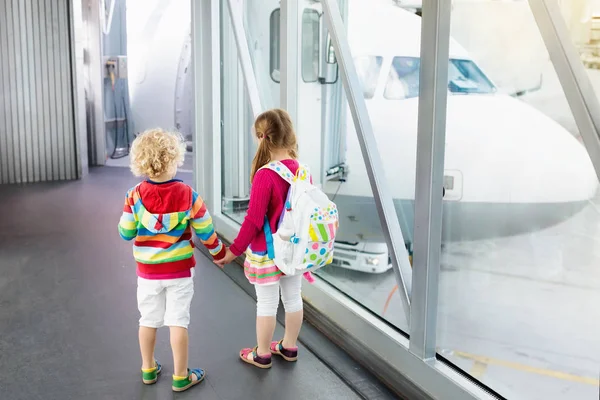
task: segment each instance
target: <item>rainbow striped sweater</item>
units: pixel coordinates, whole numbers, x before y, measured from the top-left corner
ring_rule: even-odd
[[[118,226],[119,235],[126,240],[134,240],[133,254],[137,264],[137,275],[146,279],[173,279],[191,276],[191,270],[195,265],[192,229],[214,258],[219,260],[225,256],[226,249],[215,233],[211,217],[201,197],[190,187],[179,180],[175,180],[159,183],[145,181],[128,190],[122,214]]]

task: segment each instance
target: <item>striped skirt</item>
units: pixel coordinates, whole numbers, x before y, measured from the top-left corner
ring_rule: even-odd
[[[251,284],[264,285],[277,283],[284,274],[278,269],[273,260],[269,259],[266,251],[258,252],[254,252],[249,247],[246,253],[246,258],[244,264],[245,275]]]

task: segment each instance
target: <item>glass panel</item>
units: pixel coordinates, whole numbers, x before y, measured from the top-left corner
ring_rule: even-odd
[[[223,119],[222,124],[222,212],[240,224],[243,219],[249,202],[250,186],[250,166],[256,147],[252,132],[253,117],[236,44],[227,2],[221,2],[221,9],[221,51],[222,61],[221,102]],[[276,107],[279,103],[279,84],[271,80],[272,65],[271,60],[277,60],[276,69],[279,65],[279,51],[277,47],[277,57],[271,58],[273,52],[270,34],[276,33],[275,39],[279,41],[279,19],[272,16],[278,13],[259,6],[260,1],[245,1],[243,10],[244,32],[250,52],[250,57],[258,86],[260,99],[263,107]],[[277,25],[275,30],[270,21]]]
[[[396,293],[396,282],[356,133],[340,79],[330,84],[322,84],[317,80],[300,79],[298,83],[298,116],[295,126],[299,142],[300,161],[309,166],[314,180],[339,207],[342,228],[338,232],[334,264],[319,270],[317,274],[335,287],[400,329],[407,330],[408,322]],[[416,45],[420,31],[420,18],[384,0],[374,10],[372,0],[353,1],[349,8],[340,0],[344,20],[349,21],[348,34],[358,72],[387,177],[395,202],[406,244],[410,249],[413,228],[417,109],[408,103],[401,107],[383,98],[384,77],[382,70],[389,71],[391,59],[381,46],[377,37],[405,37],[403,26],[410,25],[411,46]],[[237,70],[237,60],[231,52],[232,40],[229,25],[223,21],[222,43],[223,65],[222,99],[223,103],[223,212],[237,222],[242,223],[248,206],[249,184],[249,167],[256,148],[251,133],[252,119],[248,110],[243,81]],[[273,71],[278,69],[279,28],[277,2],[268,5],[262,0],[245,1],[245,27],[256,75],[265,109],[278,106],[279,86],[272,78]],[[301,71],[310,69],[312,75],[318,72],[319,39],[318,16],[322,11],[321,4],[306,0],[300,10],[301,27],[314,27],[314,37],[304,40],[298,67]],[[395,56],[412,55],[399,52]],[[336,160],[341,161],[336,165],[330,165]],[[309,55],[311,63],[304,62]]]
[[[339,207],[342,228],[338,233],[334,264],[318,271],[319,276],[395,326],[407,331],[408,323],[396,294],[396,283],[359,144],[340,79],[330,84],[322,84],[317,80],[300,79],[298,83],[298,116],[295,126],[299,141],[300,161],[309,166],[314,180]],[[384,0],[374,10],[372,0],[353,1],[348,10],[344,0],[339,2],[347,20],[350,43],[355,59],[375,134],[384,164],[388,183],[391,187],[407,247],[411,248],[414,189],[417,111],[410,103],[401,108],[383,98],[383,68],[388,72],[391,59],[384,51],[376,37],[405,37],[400,28],[410,24],[411,45],[416,45],[420,31],[420,18]],[[249,184],[249,167],[256,148],[251,133],[252,118],[247,110],[247,100],[242,79],[236,70],[237,60],[229,50],[233,44],[228,23],[223,21],[222,43],[223,67],[222,100],[223,104],[223,212],[237,222],[242,223],[248,204]],[[245,30],[252,55],[252,61],[265,109],[278,106],[279,86],[274,80],[272,72],[279,68],[278,3],[267,4],[261,0],[245,1]],[[299,69],[318,73],[319,38],[318,17],[322,11],[321,5],[311,1],[303,1],[300,15],[303,22],[300,26],[314,28],[314,37],[304,37]],[[331,52],[327,52],[327,61],[335,61]],[[398,56],[413,54],[400,52]],[[310,56],[311,63],[304,62]]]
[[[411,46],[418,46],[420,31],[420,18],[388,1],[357,0],[348,2],[346,19],[349,43],[376,140],[385,171],[386,182],[392,194],[405,242],[401,244],[412,248],[416,153],[417,103],[396,103],[388,101],[383,96],[385,83],[393,56],[413,56]],[[333,265],[319,270],[317,275],[393,326],[407,332],[408,324],[397,291],[397,283],[394,275],[357,135],[347,101],[344,96],[338,105],[343,111],[337,123],[333,120],[332,126],[344,125],[345,172],[340,176],[332,176],[325,181],[324,188],[337,205],[340,213],[340,228],[336,245]],[[396,46],[399,37],[404,38],[405,46]],[[309,106],[306,101],[302,101],[303,108]],[[326,107],[335,107],[329,101]]]
[[[464,371],[509,399],[598,399],[598,366],[600,362],[600,268],[600,254],[596,249],[600,236],[600,201],[596,174],[584,146],[527,2],[492,2],[458,1],[453,4],[450,58],[469,61],[469,75],[474,71],[478,81],[494,81],[498,91],[492,92],[487,85],[473,85],[487,90],[456,93],[450,88],[447,109],[445,168],[445,197],[443,213],[443,241],[439,290],[438,339],[439,352]]]
[[[319,66],[319,51],[320,29],[320,16],[317,10],[311,9],[305,9],[302,15],[302,52],[301,57],[302,73],[302,77],[305,82],[316,82],[318,78]]]
[[[182,3],[153,1],[128,1],[125,14],[125,4],[115,6],[112,27],[109,34],[104,36],[103,43],[105,56],[127,55],[127,65],[126,78],[116,79],[113,92],[110,80],[105,80],[105,107],[107,123],[107,166],[129,167],[129,148],[135,136],[143,131],[157,127],[179,131],[185,140],[187,151],[183,166],[179,167],[179,172],[190,176],[194,167],[193,136],[194,119],[191,44],[191,8]],[[114,22],[126,20],[126,26]],[[149,33],[148,26],[153,26]]]

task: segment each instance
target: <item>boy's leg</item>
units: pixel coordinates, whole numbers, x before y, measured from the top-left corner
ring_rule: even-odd
[[[178,377],[184,377],[188,376],[188,330],[185,328],[174,326],[170,326],[170,340],[173,354],[174,366],[174,375]]]
[[[156,339],[156,330],[163,325],[163,319],[166,304],[165,293],[160,280],[150,280],[138,278],[137,298],[139,311],[141,315],[139,322],[140,326],[139,331],[139,338],[142,361],[142,370],[148,370],[154,368],[155,364],[154,351]]]
[[[173,355],[174,367],[174,376],[179,377],[188,376],[188,327],[190,320],[190,307],[194,292],[193,278],[183,278],[179,279],[175,279],[167,285],[166,292],[166,302],[165,325],[170,326],[170,338]],[[196,377],[192,374],[194,381]]]
[[[157,329],[141,326],[139,328],[139,337],[140,347],[142,358],[142,370],[149,370],[155,368],[155,358],[154,354],[156,339],[156,333]]]

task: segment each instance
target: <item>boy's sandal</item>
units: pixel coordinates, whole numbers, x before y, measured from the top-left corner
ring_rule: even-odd
[[[260,368],[266,369],[272,367],[271,357],[271,353],[267,356],[262,356],[258,355],[257,350],[258,346],[255,346],[253,349],[249,348],[245,348],[240,351],[240,358],[245,362],[253,365]],[[248,359],[248,354],[252,354],[253,359]]]
[[[283,340],[278,341],[280,342],[272,342],[270,347],[271,353],[277,355],[281,356],[284,360],[292,362],[298,360],[298,347],[288,348],[284,348],[282,344]]]
[[[206,375],[205,371],[202,369],[194,369],[190,370],[188,367],[188,375],[183,377],[173,375],[172,390],[176,392],[181,392],[186,390],[202,382]],[[192,375],[196,375],[196,380],[192,380]]]
[[[155,359],[155,367],[150,369],[142,369],[142,380],[144,384],[150,385],[156,383],[158,379],[158,377],[162,371],[162,368],[160,363],[158,363]]]

